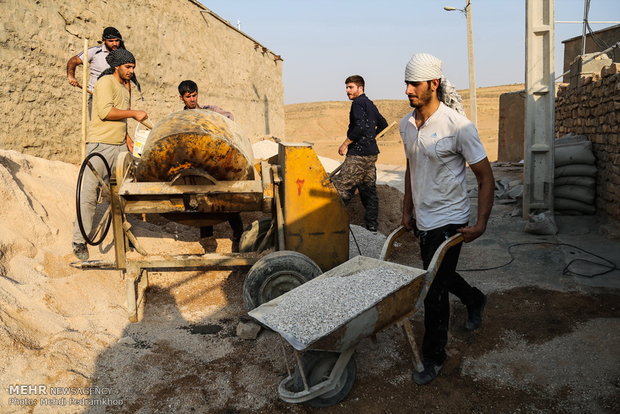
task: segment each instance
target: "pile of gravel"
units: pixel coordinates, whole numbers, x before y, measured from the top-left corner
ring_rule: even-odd
[[[382,249],[386,239],[386,236],[379,232],[372,232],[361,226],[350,224],[349,241],[349,258],[352,258],[361,254],[363,256],[374,258],[379,258]]]
[[[322,277],[316,278],[281,296],[278,305],[262,315],[262,322],[281,334],[293,344],[297,343],[303,346],[297,348],[302,349],[348,322],[349,320],[375,305],[383,298],[415,279],[417,273],[404,273],[389,268],[377,267],[342,276]]]

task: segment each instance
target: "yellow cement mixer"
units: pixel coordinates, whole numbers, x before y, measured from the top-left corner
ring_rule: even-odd
[[[81,268],[105,268],[120,269],[127,282],[129,320],[138,321],[140,306],[144,301],[149,271],[194,268],[218,269],[251,267],[245,279],[243,296],[247,308],[252,309],[298,286],[308,280],[348,260],[348,215],[338,194],[311,145],[307,143],[280,143],[277,156],[255,163],[250,142],[235,123],[217,113],[206,110],[187,110],[171,114],[157,123],[150,133],[140,159],[135,159],[129,152],[119,155],[109,183],[99,177],[92,166],[93,157],[87,157],[80,168],[76,198],[78,222],[82,222],[80,208],[80,185],[83,174],[93,171],[101,183],[102,195],[99,199],[108,209],[90,234],[84,234],[87,243],[94,245],[103,242],[111,223],[113,231],[115,262],[90,261],[74,262],[74,266]],[[179,223],[197,226],[213,225],[224,220],[230,215],[250,211],[261,211],[270,215],[271,219],[253,224],[243,235],[241,253],[167,256],[148,254],[131,230],[127,214],[160,214]],[[143,256],[138,260],[130,260],[127,255],[131,244]],[[271,248],[276,251],[265,254]]]

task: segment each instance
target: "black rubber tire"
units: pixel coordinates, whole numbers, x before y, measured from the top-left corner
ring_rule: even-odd
[[[240,239],[239,248],[239,252],[244,253],[253,252],[257,252],[258,248],[265,237],[272,223],[272,218],[264,218],[252,222],[248,229],[244,231]],[[271,241],[267,243],[267,248],[273,246],[273,235],[275,232],[271,234]]]
[[[298,252],[285,250],[271,253],[258,260],[249,271],[244,281],[243,292],[244,304],[249,311],[295,288],[323,273],[318,265],[308,257]]]
[[[112,216],[111,212],[107,217],[103,217],[102,220],[107,220],[100,237],[96,240],[91,239],[86,233],[83,224],[80,204],[81,200],[81,187],[86,169],[91,158],[98,157],[102,160],[108,177],[111,177],[111,170],[107,161],[100,153],[91,153],[86,157],[81,165],[78,176],[76,188],[76,195],[75,199],[76,203],[76,213],[78,226],[83,237],[88,244],[93,246],[101,244],[107,235],[111,222]],[[108,184],[109,186],[109,179]]]
[[[301,358],[309,388],[326,380],[329,376],[340,355],[338,352],[318,351],[306,351]],[[352,389],[356,375],[356,365],[354,356],[352,355],[338,381],[338,386],[333,390],[311,400],[304,402],[303,404],[311,407],[322,408],[331,406],[343,401]],[[299,367],[296,366],[293,376],[292,386],[295,393],[304,390],[303,380],[299,371]]]

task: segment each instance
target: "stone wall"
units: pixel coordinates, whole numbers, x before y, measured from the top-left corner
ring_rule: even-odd
[[[281,78],[282,62],[279,56],[229,25],[199,4],[189,0],[106,1],[102,0],[0,0],[0,72],[3,78],[0,96],[0,148],[11,149],[49,159],[57,159],[76,163],[80,161],[81,117],[82,90],[69,86],[66,75],[66,64],[69,58],[83,49],[83,37],[89,38],[91,47],[100,39],[103,27],[114,26],[121,32],[127,47],[137,58],[136,73],[143,89],[143,101],[135,99],[132,108],[145,110],[154,122],[168,114],[183,109],[177,90],[178,83],[185,79],[194,79],[200,88],[200,104],[216,104],[234,113],[236,122],[251,140],[267,135],[284,137],[283,83]],[[81,80],[81,65],[75,75]],[[130,122],[130,135],[136,126]]]
[[[568,134],[586,135],[593,144],[593,150],[597,160],[598,173],[597,178],[597,209],[615,220],[620,220],[620,63],[614,63],[602,69],[600,76],[582,76],[575,87],[565,84],[561,85],[558,91],[556,102],[556,119],[555,124],[556,136],[562,136]]]

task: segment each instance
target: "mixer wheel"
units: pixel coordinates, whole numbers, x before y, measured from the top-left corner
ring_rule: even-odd
[[[110,199],[110,185],[109,178],[112,174],[107,160],[100,153],[90,153],[84,160],[80,168],[77,181],[76,192],[76,208],[77,222],[81,233],[86,242],[90,245],[98,245],[104,241],[110,226],[112,217]],[[82,184],[85,179],[85,175],[90,172],[94,174],[99,184],[97,191],[95,217],[92,224],[96,227],[94,231],[91,229],[90,234],[87,234],[84,225],[81,206],[82,192]],[[94,158],[100,158],[105,171],[104,178],[97,172],[93,164]],[[97,220],[98,216],[101,219]]]
[[[258,260],[249,271],[244,282],[243,290],[244,304],[249,311],[295,288],[323,273],[318,265],[308,257],[298,252],[284,250],[271,253]]]

